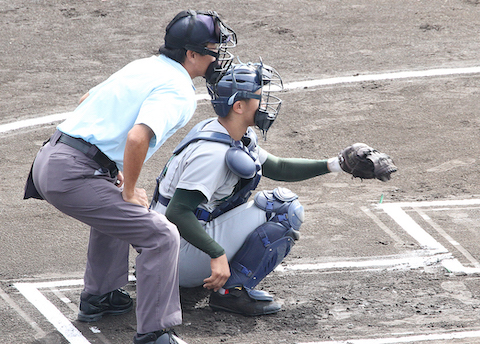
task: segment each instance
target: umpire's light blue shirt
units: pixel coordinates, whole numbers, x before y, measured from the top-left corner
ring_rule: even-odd
[[[61,131],[74,137],[79,137],[95,145],[112,160],[116,162],[119,169],[123,171],[123,162],[125,146],[128,132],[136,124],[144,124],[151,128],[155,135],[152,139],[145,160],[149,159],[156,150],[176,131],[187,123],[191,118],[196,108],[195,90],[191,77],[182,65],[164,56],[160,55],[137,60],[130,63],[103,82],[89,91],[89,95],[74,111],[69,118],[56,127]]]

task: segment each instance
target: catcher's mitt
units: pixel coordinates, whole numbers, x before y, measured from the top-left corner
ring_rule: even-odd
[[[376,178],[384,182],[390,180],[392,173],[397,171],[397,168],[394,164],[393,160],[386,154],[382,153],[363,143],[356,143],[344,149],[339,155],[339,160],[341,168],[346,172],[352,174],[353,177],[358,177],[364,179],[372,179]]]

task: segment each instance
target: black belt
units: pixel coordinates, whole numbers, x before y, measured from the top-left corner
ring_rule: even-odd
[[[110,159],[96,146],[80,138],[75,138],[64,133],[61,133],[59,138],[57,141],[65,144],[80,151],[100,165],[101,167],[106,168],[109,172],[111,177],[114,178],[118,175],[118,169],[115,162]]]

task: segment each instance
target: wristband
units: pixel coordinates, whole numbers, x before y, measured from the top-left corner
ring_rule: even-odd
[[[330,172],[339,172],[343,171],[340,165],[338,157],[334,157],[327,160],[327,166]]]

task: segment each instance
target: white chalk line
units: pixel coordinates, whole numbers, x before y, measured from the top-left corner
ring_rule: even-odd
[[[384,203],[376,206],[384,211],[399,225],[424,248],[436,253],[446,253],[449,251],[430,235],[407,214],[404,208],[410,208],[414,209],[419,208],[441,208],[462,207],[480,205],[480,199],[469,199],[465,200],[452,200],[436,201],[414,202]],[[451,272],[458,273],[468,273],[466,274],[480,273],[480,269],[477,262],[460,244],[455,241],[436,225],[431,221],[426,221],[452,244],[468,259],[474,264],[474,268],[463,266],[458,259],[448,259],[442,260],[442,265]],[[423,220],[429,220],[422,216]]]
[[[370,209],[364,206],[363,206],[359,208],[369,217],[374,221],[376,225],[380,227],[383,231],[393,239],[396,244],[400,246],[404,244],[403,240],[396,234],[378,218]]]
[[[419,71],[409,71],[385,73],[340,77],[303,81],[288,83],[284,85],[285,90],[333,85],[351,83],[355,83],[369,81],[390,80],[412,78],[418,78],[444,76],[471,74],[480,73],[480,67],[466,67],[464,68],[450,68],[434,69]],[[0,133],[3,133],[18,129],[65,120],[72,112],[57,114],[14,122],[0,125]],[[210,100],[209,94],[196,94],[196,100]]]
[[[408,202],[388,203],[384,203],[378,204],[378,207],[383,208],[391,207],[410,208],[441,207],[445,207],[450,208],[448,207],[467,206],[473,206],[480,205],[480,199],[466,199],[464,200],[454,200],[432,201]]]
[[[452,255],[448,252],[440,255],[436,250],[417,250],[408,254],[404,254],[376,257],[358,257],[353,260],[337,261],[325,263],[313,263],[286,265],[279,265],[275,270],[276,272],[283,273],[302,271],[328,271],[332,270],[336,273],[341,273],[343,269],[351,272],[352,269],[359,270],[368,269],[369,271],[390,269],[391,270],[410,270],[438,263],[446,259],[451,259]]]
[[[66,316],[57,309],[40,291],[42,289],[47,289],[52,292],[73,311],[75,310],[73,304],[63,296],[63,293],[59,293],[57,288],[65,288],[61,290],[69,290],[65,287],[73,287],[77,288],[83,286],[83,279],[73,280],[53,281],[41,282],[15,283],[14,285],[26,299],[39,310],[51,324],[66,338],[68,342],[73,344],[82,343],[90,343],[76,327],[68,320]],[[356,258],[356,261],[342,261],[318,264],[296,264],[277,267],[276,271],[280,273],[284,272],[299,271],[316,271],[337,269],[362,269],[369,268],[372,270],[382,270],[387,268],[394,269],[413,269],[428,265],[437,263],[443,259],[449,259],[447,255],[427,256],[431,253],[423,251],[415,251],[408,255],[395,255],[387,258],[383,257],[379,259]],[[135,280],[134,276],[130,276],[130,280]]]
[[[62,314],[60,310],[53,305],[40,291],[38,286],[34,283],[15,283],[14,285],[27,300],[36,307],[55,328],[67,339],[69,343],[76,344],[91,344],[74,325]]]
[[[83,279],[76,279],[74,280],[68,280],[37,282],[15,283],[14,285],[19,291],[66,339],[70,343],[75,344],[79,343],[86,344],[90,343],[83,335],[60,310],[59,310],[42,294],[41,289],[46,289],[51,292],[69,307],[73,312],[75,307],[71,302],[64,297],[60,290],[65,291],[72,287],[76,289],[83,286]],[[295,264],[277,267],[276,271],[279,273],[286,273],[294,271],[313,271],[347,269],[364,269],[369,268],[375,270],[382,270],[387,268],[394,269],[415,269],[426,265],[438,263],[438,261],[449,258],[446,256],[429,256],[430,252],[420,251],[415,251],[406,255],[392,255],[387,258],[383,257],[378,257],[378,259],[366,258],[358,258],[354,261],[341,261],[317,264]],[[135,276],[129,276],[130,281],[135,280]]]
[[[376,205],[389,215],[409,234],[418,241],[424,250],[414,251],[409,254],[366,258],[358,258],[354,261],[340,261],[325,263],[320,263],[281,265],[275,271],[287,273],[291,271],[314,271],[338,269],[363,269],[367,268],[376,269],[396,268],[405,269],[411,269],[441,262],[448,269],[453,272],[479,272],[479,268],[466,268],[457,259],[451,259],[451,254],[412,219],[402,208],[446,207],[480,205],[480,199],[471,199],[469,200],[435,201],[431,202],[415,202],[385,203]],[[39,289],[51,289],[72,286],[83,286],[83,279],[76,280],[54,281],[27,283],[15,283],[14,285],[26,299],[40,311],[70,343],[89,343],[79,330],[41,293]],[[462,332],[435,334],[394,338],[364,339],[350,340],[335,342],[316,342],[307,344],[340,343],[362,344],[370,343],[374,344],[411,342],[430,340],[446,340],[454,338],[480,337],[480,331],[468,331]],[[129,280],[135,280],[132,275]]]
[[[467,67],[463,68],[448,68],[434,69],[419,71],[410,71],[363,75],[358,75],[346,77],[341,77],[324,79],[298,82],[294,82],[284,85],[284,89],[289,89],[311,87],[340,84],[343,83],[349,83],[395,79],[397,79],[431,77],[468,74],[473,74],[480,73],[480,67]]]
[[[37,339],[44,337],[46,334],[38,325],[38,324],[29,317],[4,291],[0,287],[0,297],[2,297],[6,303],[22,317],[32,328],[36,333],[34,337]]]
[[[42,295],[38,289],[83,284],[82,280],[75,281],[64,281],[32,283],[16,283],[15,286],[24,296],[30,302],[45,316],[70,343],[89,343],[85,338],[61,312]],[[470,200],[468,201],[442,201],[411,203],[383,204],[379,206],[398,223],[409,234],[433,254],[445,254],[449,251],[435,240],[408,216],[402,208],[407,207],[454,206],[459,204],[464,205],[480,204],[480,200]],[[332,78],[290,83],[285,85],[285,89],[291,89],[370,81],[455,75],[480,73],[480,67],[470,67],[468,68],[434,69],[422,71],[388,73]],[[401,266],[408,266],[412,267],[426,265],[430,260],[424,257],[412,257],[375,260],[367,260],[360,262],[337,262],[317,264],[300,264],[289,267],[280,267],[278,271],[311,270],[375,267],[379,268]],[[355,344],[372,343],[396,343],[426,340],[480,337],[480,331],[447,334],[415,336],[400,338],[369,339],[363,340],[352,340],[337,342],[316,342],[319,343],[350,343]],[[64,120],[72,112],[67,112],[0,125],[0,133]],[[467,268],[455,259],[447,259],[443,265],[453,271],[461,271],[469,273],[479,272],[479,268]],[[197,100],[210,100],[209,94],[198,94]],[[29,322],[33,327],[38,326],[33,322]]]
[[[423,211],[418,208],[415,208],[416,211],[422,218],[425,221],[434,229],[445,239],[461,253],[475,268],[480,268],[480,264],[461,244],[455,240],[439,225],[435,222],[427,215]]]
[[[424,341],[443,340],[463,339],[468,338],[480,338],[480,331],[476,331],[468,331],[458,332],[444,333],[434,334],[416,335],[400,337],[382,338],[358,339],[335,341],[309,342],[302,342],[296,344],[384,344],[407,343],[411,343]]]
[[[63,297],[63,293],[59,293],[57,288],[62,287],[77,286],[83,286],[83,279],[76,279],[74,280],[68,280],[27,283],[15,283],[14,285],[25,298],[56,328],[58,332],[62,334],[69,343],[76,344],[91,344],[83,335],[60,310],[53,305],[41,292],[40,289],[48,289],[54,293],[63,302],[68,304],[67,300]],[[135,276],[129,276],[130,281],[135,280]],[[66,305],[73,311],[76,309],[70,305]]]
[[[448,252],[448,250],[423,229],[417,222],[406,213],[402,207],[394,203],[387,204],[383,204],[379,205],[390,217],[424,248],[430,250],[435,251],[439,253],[444,253]]]

